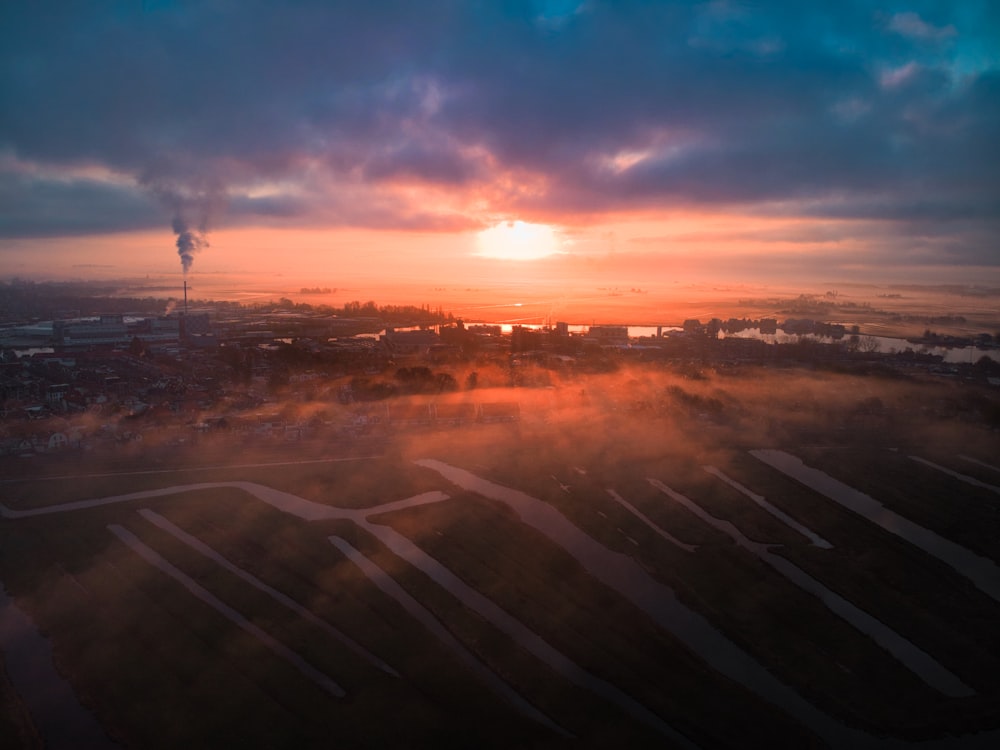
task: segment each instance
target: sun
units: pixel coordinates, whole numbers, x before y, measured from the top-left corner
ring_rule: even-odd
[[[560,252],[560,242],[553,228],[547,225],[527,223],[519,220],[503,222],[478,233],[476,240],[477,248],[477,256],[508,260],[533,260],[543,258]]]

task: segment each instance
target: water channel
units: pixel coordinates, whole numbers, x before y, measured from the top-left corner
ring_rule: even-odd
[[[754,659],[715,629],[709,621],[680,602],[672,589],[656,580],[632,558],[609,549],[590,537],[552,506],[517,490],[488,481],[460,468],[436,460],[426,459],[415,463],[437,472],[455,485],[507,505],[526,523],[539,531],[568,552],[595,578],[624,596],[645,612],[664,630],[671,633],[718,672],[744,685],[762,698],[783,709],[817,734],[839,747],[864,747],[871,739],[822,712],[776,678]]]
[[[913,747],[906,741],[870,736],[845,725],[810,704],[715,629],[709,621],[681,604],[669,587],[655,580],[632,558],[607,548],[587,535],[553,507],[522,492],[492,482],[442,462],[428,459],[415,462],[462,488],[508,505],[519,517],[571,554],[593,577],[621,593],[716,670],[789,713],[834,747]],[[367,528],[404,559],[408,559],[522,645],[531,644],[530,652],[553,666],[563,663],[563,672],[661,731],[688,746],[689,741],[656,716],[615,687],[585,672],[507,613],[467,585],[393,529],[368,521],[367,516],[447,499],[443,492],[434,492],[362,510],[350,510],[324,505],[260,484],[235,481],[184,485],[22,511],[0,507],[3,516],[10,519],[71,511],[213,487],[236,487],[279,509],[308,521],[336,518],[350,519]],[[27,704],[51,748],[114,748],[92,715],[81,708],[69,688],[54,669],[49,645],[4,595],[0,599],[0,646],[6,654],[17,653],[25,659],[7,660],[12,682]],[[886,514],[890,526],[905,521],[868,497],[807,466],[811,481],[821,474],[828,482],[816,481],[834,494],[846,492],[847,502],[856,507],[875,506]],[[923,748],[992,748],[1000,738],[1000,731],[921,742]],[[801,478],[802,461],[780,451],[754,451],[758,459],[782,465]],[[372,564],[341,541],[334,544],[372,576]],[[946,550],[957,546],[912,523],[905,522],[945,543]],[[519,706],[527,715],[537,714],[537,709],[523,703]],[[536,719],[564,733],[546,717],[535,715]],[[957,565],[965,559],[960,555],[951,563]],[[516,704],[524,698],[507,695]],[[60,696],[55,701],[45,708],[52,695]],[[509,694],[510,686],[505,686],[497,691]],[[33,695],[28,684],[39,689]]]
[[[969,580],[982,591],[1000,603],[1000,567],[990,559],[983,557],[888,509],[875,499],[804,463],[800,458],[781,450],[763,449],[749,452],[759,460],[876,524],[891,533],[902,538],[943,561]]]
[[[656,479],[649,479],[652,485],[710,525],[728,536],[739,546],[747,550],[801,588],[819,598],[830,610],[876,642],[928,684],[946,695],[954,697],[966,697],[976,694],[973,690],[928,654],[878,620],[841,597],[786,559],[771,552],[772,545],[754,542],[748,538],[731,522],[714,517],[689,498]]]
[[[71,685],[60,675],[55,666],[50,641],[41,634],[0,584],[0,649],[3,653],[8,677],[27,709],[35,726],[48,750],[110,750],[120,747],[108,737],[94,715],[81,705]]]

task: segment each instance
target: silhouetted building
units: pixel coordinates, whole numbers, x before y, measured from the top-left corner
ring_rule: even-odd
[[[180,319],[181,333],[183,337],[208,334],[212,333],[210,319],[208,313],[185,313]]]
[[[547,342],[547,335],[537,330],[520,326],[513,326],[511,333],[511,353],[517,353],[544,349]]]
[[[699,319],[688,319],[683,322],[682,327],[684,332],[690,334],[698,334],[704,332],[704,328]]]
[[[102,315],[96,320],[91,319],[68,321],[53,321],[53,335],[56,346],[67,348],[83,348],[124,346],[129,343],[130,337],[122,315]]]
[[[157,317],[145,318],[128,325],[128,332],[130,337],[137,337],[145,343],[177,343],[180,338],[181,325],[179,317],[174,316]]]
[[[432,330],[397,331],[389,327],[381,338],[383,344],[391,356],[410,355],[428,355],[433,347],[441,343],[440,337]]]
[[[628,342],[628,328],[625,326],[591,326],[588,330],[588,337],[592,338],[599,344],[603,346],[627,346]]]

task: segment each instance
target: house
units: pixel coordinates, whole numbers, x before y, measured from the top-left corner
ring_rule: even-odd
[[[64,409],[67,395],[70,390],[70,385],[66,383],[52,384],[47,386],[45,396],[46,402],[56,409]]]
[[[48,438],[46,445],[46,449],[49,451],[53,451],[62,449],[68,446],[69,440],[66,434],[62,432],[53,432]]]

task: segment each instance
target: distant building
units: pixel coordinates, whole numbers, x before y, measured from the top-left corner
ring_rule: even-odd
[[[180,336],[180,322],[178,317],[172,316],[145,318],[128,325],[128,333],[130,337],[137,337],[146,344],[163,343],[178,343]]]
[[[68,321],[53,321],[53,335],[56,346],[64,348],[84,348],[126,346],[131,339],[122,315],[101,315],[97,320],[87,319]]]
[[[627,346],[628,342],[628,328],[625,326],[590,326],[588,330],[588,337],[595,339],[601,346]]]
[[[397,331],[389,327],[381,338],[383,344],[391,356],[412,355],[429,355],[432,348],[441,343],[440,337],[434,331],[425,329],[405,331]]]
[[[186,313],[179,318],[181,336],[185,338],[197,335],[211,334],[212,330],[208,313]]]
[[[808,334],[814,332],[816,324],[814,320],[810,319],[787,319],[781,327],[784,332],[790,334]]]
[[[588,330],[588,335],[594,337],[600,338],[615,339],[627,338],[628,334],[628,330],[626,326],[590,326]]]
[[[548,334],[535,329],[522,326],[513,326],[511,332],[510,349],[511,353],[518,353],[541,350],[545,348],[548,342]]]
[[[682,325],[683,331],[688,334],[699,334],[704,332],[704,328],[699,319],[686,319]]]
[[[469,326],[465,329],[470,333],[479,336],[494,336],[499,337],[502,332],[502,327],[499,325],[491,325],[478,324]]]

